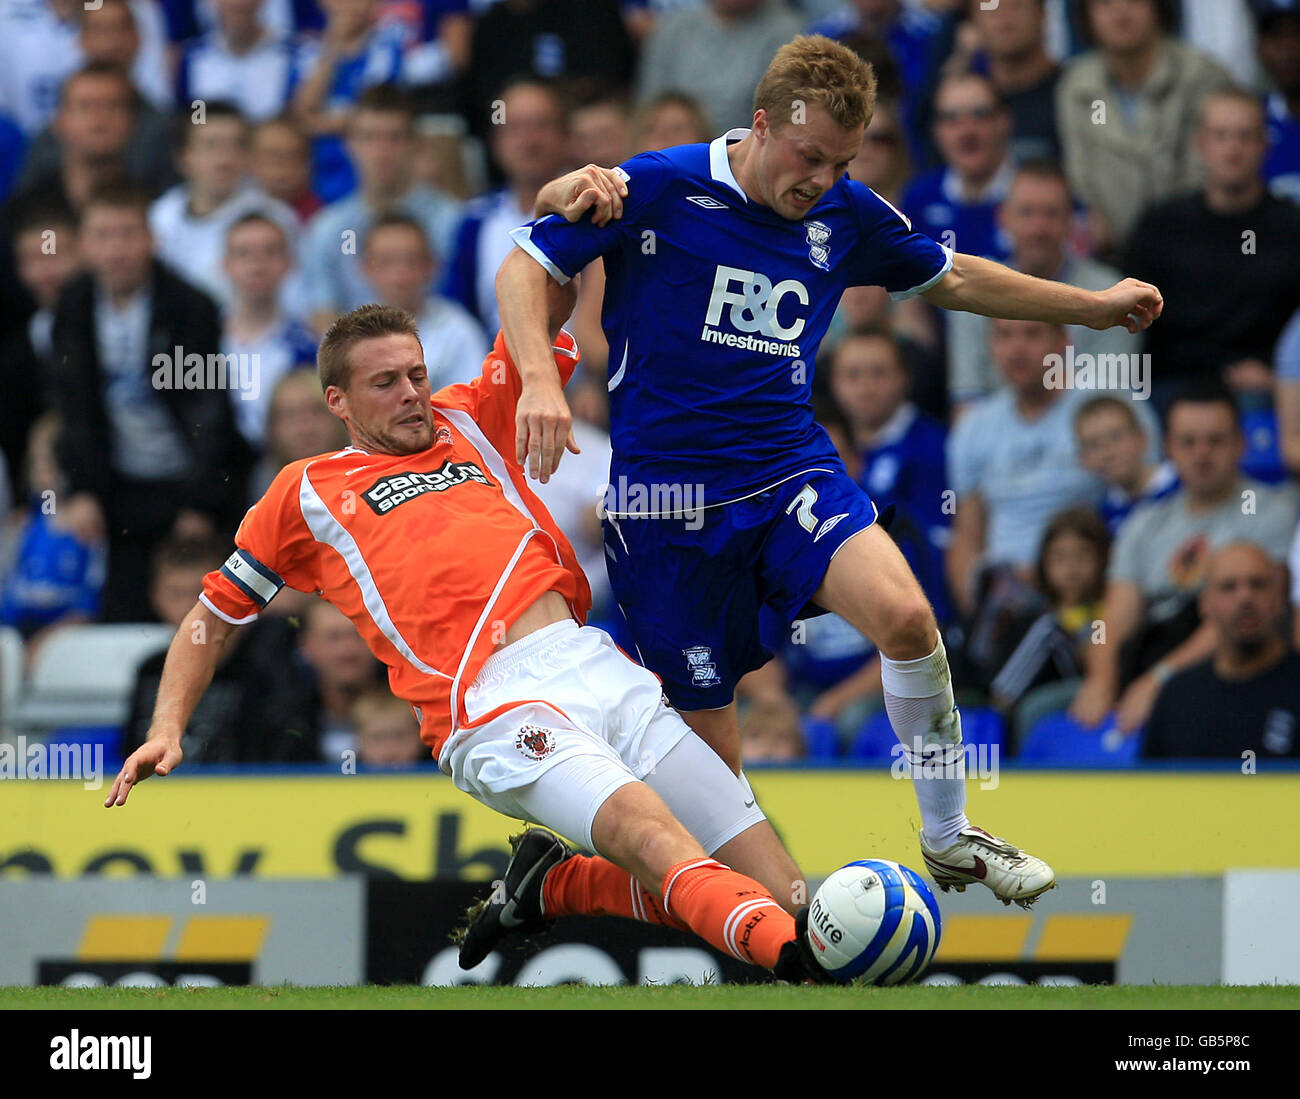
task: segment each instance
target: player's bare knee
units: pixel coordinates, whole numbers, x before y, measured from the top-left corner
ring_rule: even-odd
[[[937,624],[929,602],[919,589],[900,600],[889,616],[882,637],[875,640],[882,653],[894,660],[918,659],[927,656],[933,651],[938,639]]]

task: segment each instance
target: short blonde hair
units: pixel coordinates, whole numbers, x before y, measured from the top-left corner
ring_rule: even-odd
[[[872,66],[847,47],[826,36],[798,36],[778,50],[755,91],[754,110],[764,109],[773,128],[789,124],[797,104],[817,103],[825,108],[835,123],[846,129],[869,123],[875,108],[876,80]]]
[[[318,349],[317,360],[318,375],[322,391],[333,385],[346,391],[350,382],[351,372],[350,353],[355,345],[363,340],[395,334],[409,335],[419,339],[415,318],[400,308],[369,304],[357,308],[337,318],[328,329]]]

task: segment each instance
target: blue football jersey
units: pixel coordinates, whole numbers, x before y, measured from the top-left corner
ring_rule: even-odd
[[[814,360],[843,291],[849,285],[882,285],[898,300],[933,287],[951,267],[952,253],[913,229],[900,212],[863,185],[843,178],[800,220],[790,220],[747,198],[731,171],[726,144],[746,134],[742,129],[711,142],[640,154],[624,164],[629,190],[622,218],[597,229],[588,217],[572,224],[553,214],[512,231],[515,241],[562,283],[603,255],[606,278],[602,323],[610,344],[611,485],[692,485],[697,506],[714,506],[757,492],[809,468],[844,471],[825,432],[815,423],[810,402]]]

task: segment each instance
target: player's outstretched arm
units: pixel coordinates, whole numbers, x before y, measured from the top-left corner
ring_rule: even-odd
[[[538,262],[516,246],[501,265],[496,278],[496,290],[505,344],[520,374],[522,389],[516,412],[516,458],[532,478],[545,483],[556,470],[565,449],[579,453],[571,428],[572,420],[552,351],[553,334],[568,314],[553,323],[561,301],[567,300],[571,311],[573,290],[564,291]]]
[[[124,805],[133,786],[154,774],[166,776],[183,760],[180,741],[197,704],[210,683],[222,653],[225,641],[234,628],[198,602],[178,629],[168,650],[147,741],[128,757],[116,778],[104,806]]]
[[[1107,290],[1094,292],[1026,275],[989,260],[957,253],[950,271],[922,297],[936,306],[998,318],[1082,325],[1099,331],[1120,325],[1135,334],[1147,328],[1161,315],[1164,300],[1157,287],[1132,278],[1124,280]]]

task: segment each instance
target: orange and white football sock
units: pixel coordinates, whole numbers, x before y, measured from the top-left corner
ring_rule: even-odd
[[[741,961],[770,969],[775,967],[783,945],[796,938],[795,921],[760,883],[734,871],[713,859],[703,858],[680,863],[670,869],[664,878],[661,907],[668,916],[686,923],[692,931],[715,947],[731,954]]]
[[[570,915],[619,916],[687,931],[691,930],[687,924],[665,913],[658,899],[643,888],[634,876],[604,858],[573,855],[549,871],[543,884],[543,913],[549,919]]]

